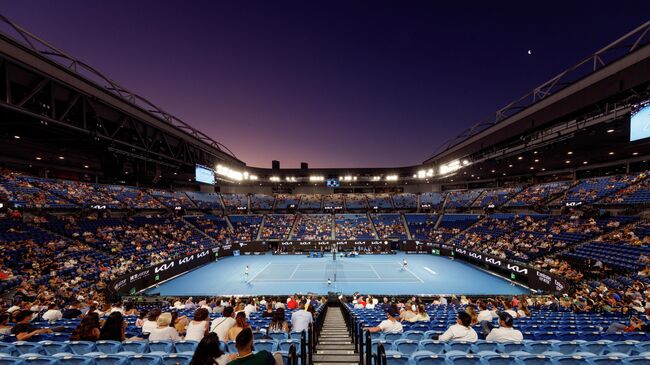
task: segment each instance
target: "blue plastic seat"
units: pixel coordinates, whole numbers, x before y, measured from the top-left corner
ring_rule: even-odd
[[[409,365],[410,361],[409,356],[406,355],[395,351],[389,351],[386,351],[386,364],[389,365]]]
[[[288,333],[284,332],[270,332],[266,335],[269,337],[274,340],[278,341],[288,339],[289,337]]]
[[[552,349],[552,343],[547,341],[535,341],[531,342],[528,342],[525,344],[524,351],[528,352],[532,354],[540,354],[546,351],[551,351]]]
[[[622,364],[624,360],[628,358],[627,356],[617,356],[601,355],[597,355],[599,356],[594,356],[589,358],[589,363],[592,365],[611,365]]]
[[[641,356],[643,355],[627,357],[628,358],[624,359],[624,364],[631,365],[647,365],[650,361],[650,353],[649,355]]]
[[[255,331],[254,330],[253,335],[254,340],[261,339],[262,339],[266,336],[265,335],[263,332]]]
[[[164,365],[177,365],[175,364],[184,365],[189,365],[192,359],[193,355],[187,354],[169,354],[167,355],[163,355],[162,357]]]
[[[28,354],[24,355],[21,355],[21,359],[23,360],[23,364],[28,365],[60,365],[58,358],[50,356],[34,354]]]
[[[438,341],[434,340],[421,340],[419,344],[419,350],[425,351],[429,351],[433,353],[439,354],[444,353],[444,352],[446,348],[446,344],[443,342]]]
[[[0,357],[0,365],[22,365],[24,364],[22,359],[14,357]]]
[[[63,342],[49,341],[42,341],[38,343],[42,346],[42,347],[45,353],[46,354],[51,356],[57,353],[61,353],[65,352],[67,353],[71,352],[71,350],[68,344]]]
[[[453,342],[448,342],[446,345],[446,350],[447,352],[454,351],[459,351],[466,352],[466,353],[470,351],[473,343],[469,342],[459,341],[455,341]]]
[[[277,350],[278,345],[276,341],[267,339],[268,340],[262,339],[260,340],[254,340],[254,349],[258,351],[265,350],[272,353],[273,352]]]
[[[122,350],[126,352],[130,352],[142,354],[143,353],[147,353],[149,350],[147,341],[136,341],[130,340],[132,341],[126,341],[122,342]]]
[[[118,341],[106,340],[95,341],[95,346],[97,350],[97,351],[101,352],[105,354],[115,354],[119,352],[123,351],[122,344],[122,343]]]
[[[638,341],[632,341],[631,340],[627,341],[613,342],[608,344],[606,351],[607,354],[616,352],[625,354],[630,355],[632,351],[636,350],[636,346],[638,343]]]
[[[553,343],[552,346],[552,350],[555,351],[559,352],[563,354],[568,355],[581,351],[581,346],[583,342],[573,341],[568,341],[566,342],[561,342]]]
[[[418,341],[419,341],[423,338],[424,332],[416,330],[411,330],[403,333],[402,338],[403,339]]]
[[[608,349],[608,345],[612,342],[610,341],[600,340],[602,341],[593,341],[585,342],[581,343],[580,347],[580,351],[583,352],[589,352],[598,355],[604,354],[604,352]]]
[[[482,365],[481,357],[477,355],[471,354],[466,354],[464,355],[456,355],[447,357],[448,363],[450,365]]]
[[[295,339],[291,338],[293,339],[282,340],[278,342],[279,350],[282,351],[288,351],[292,344],[296,345],[296,350],[299,354],[300,350],[300,341],[299,339]]]
[[[163,361],[162,356],[155,355],[151,354],[137,354],[128,357],[130,365],[163,365]]]
[[[418,350],[419,345],[419,341],[404,339],[400,339],[393,342],[392,346],[392,350],[399,352],[406,355],[410,355],[414,352]]]
[[[383,334],[382,338],[386,340],[386,341],[393,342],[399,339],[401,339],[403,334],[401,333],[387,333]]]
[[[505,353],[509,353],[517,351],[524,351],[525,349],[525,343],[523,342],[508,342],[506,343],[499,343],[498,346],[498,352]]]
[[[546,365],[551,364],[551,357],[546,356],[537,354],[535,355],[520,356],[519,355],[518,360],[521,365]]]
[[[556,356],[552,358],[555,364],[560,365],[589,365],[589,359],[588,357],[572,355],[564,355],[560,356]]]
[[[112,354],[105,354],[94,357],[95,363],[98,365],[129,365],[130,362],[128,357]]]
[[[14,345],[10,343],[8,343],[0,342],[0,353],[11,355],[17,354],[16,353],[17,351]]]
[[[84,355],[88,353],[94,352],[96,351],[95,344],[94,342],[88,341],[69,341],[68,344],[70,348],[72,353],[76,355]]]
[[[151,352],[162,353],[169,353],[173,352],[174,346],[174,342],[172,341],[149,341],[149,351]]]
[[[40,344],[35,342],[22,341],[18,341],[13,343],[18,354],[22,355],[23,354],[45,354],[44,350]]]
[[[91,357],[84,356],[78,355],[62,355],[64,356],[54,355],[58,358],[61,365],[95,365],[95,359]]]
[[[470,346],[472,353],[478,353],[482,351],[489,351],[498,352],[499,348],[497,343],[485,341],[484,340],[480,340],[470,345]]]
[[[495,355],[492,355],[482,356],[482,359],[485,364],[490,365],[510,365],[515,364],[516,357],[509,354],[499,354]]]
[[[176,353],[193,353],[198,345],[198,341],[184,340],[183,341],[179,341],[174,344],[175,349]]]

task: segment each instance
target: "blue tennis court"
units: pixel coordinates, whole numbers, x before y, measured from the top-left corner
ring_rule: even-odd
[[[519,286],[514,286],[508,281],[483,271],[471,265],[444,257],[429,255],[407,255],[402,253],[395,255],[372,255],[349,258],[338,258],[334,262],[331,256],[320,258],[309,258],[305,256],[278,256],[270,255],[227,257],[161,284],[157,287],[147,290],[147,294],[174,295],[258,295],[265,294],[274,295],[311,292],[324,294],[330,291],[338,291],[348,294],[355,292],[396,295],[403,294],[428,294],[505,295],[529,293],[529,289]],[[402,268],[401,262],[405,257],[409,263],[406,269]],[[251,269],[248,276],[244,272],[247,265]],[[328,279],[332,282],[329,286]]]

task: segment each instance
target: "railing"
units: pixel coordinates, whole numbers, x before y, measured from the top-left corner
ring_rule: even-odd
[[[375,364],[378,365],[387,365],[387,360],[386,356],[385,349],[382,343],[378,343],[377,349],[377,353],[373,356],[375,356]]]
[[[365,330],[365,336],[363,336],[365,339],[364,344],[362,344],[362,347],[365,351],[365,361],[366,365],[372,365],[371,358],[372,360],[372,340],[370,331]],[[365,347],[363,346],[365,343]]]
[[[313,363],[312,359],[314,354],[316,350],[316,346],[324,323],[324,319],[327,313],[328,307],[324,305],[322,310],[318,315],[314,323],[309,325],[309,332],[307,337],[308,341],[308,356],[309,364]]]
[[[301,334],[300,345],[300,363],[303,364],[307,364],[306,360],[308,355],[307,352],[307,331],[303,330]]]
[[[359,320],[354,316],[349,308],[345,303],[341,303],[342,308],[344,308],[344,320],[348,329],[350,336],[352,337],[355,349],[359,355],[359,364],[364,364],[364,353],[362,333],[362,325],[363,321]]]
[[[287,365],[298,365],[298,358],[295,345],[293,344],[292,344],[289,349],[288,354],[288,358]]]

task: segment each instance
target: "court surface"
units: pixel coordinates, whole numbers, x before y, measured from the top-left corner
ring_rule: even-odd
[[[518,286],[513,286],[507,281],[460,261],[432,255],[408,255],[400,253],[396,255],[372,255],[349,258],[338,258],[333,262],[331,255],[321,258],[309,258],[305,256],[276,256],[270,255],[227,257],[185,274],[148,290],[146,294],[175,295],[255,295],[266,294],[273,295],[312,292],[322,294],[333,291],[349,294],[357,291],[368,294],[406,295],[433,294],[499,295],[528,293],[528,289]],[[408,263],[407,268],[403,270],[401,262],[405,257]],[[248,276],[243,273],[247,265],[251,268]],[[332,281],[330,286],[327,282],[328,278]]]

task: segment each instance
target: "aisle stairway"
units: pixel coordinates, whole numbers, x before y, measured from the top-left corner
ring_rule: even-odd
[[[333,365],[339,364],[344,365],[359,365],[359,356],[355,351],[355,346],[346,326],[342,312],[340,307],[331,307],[327,312],[321,333],[318,339],[318,343],[316,348],[316,352],[313,356],[313,361],[314,365],[324,364]]]

